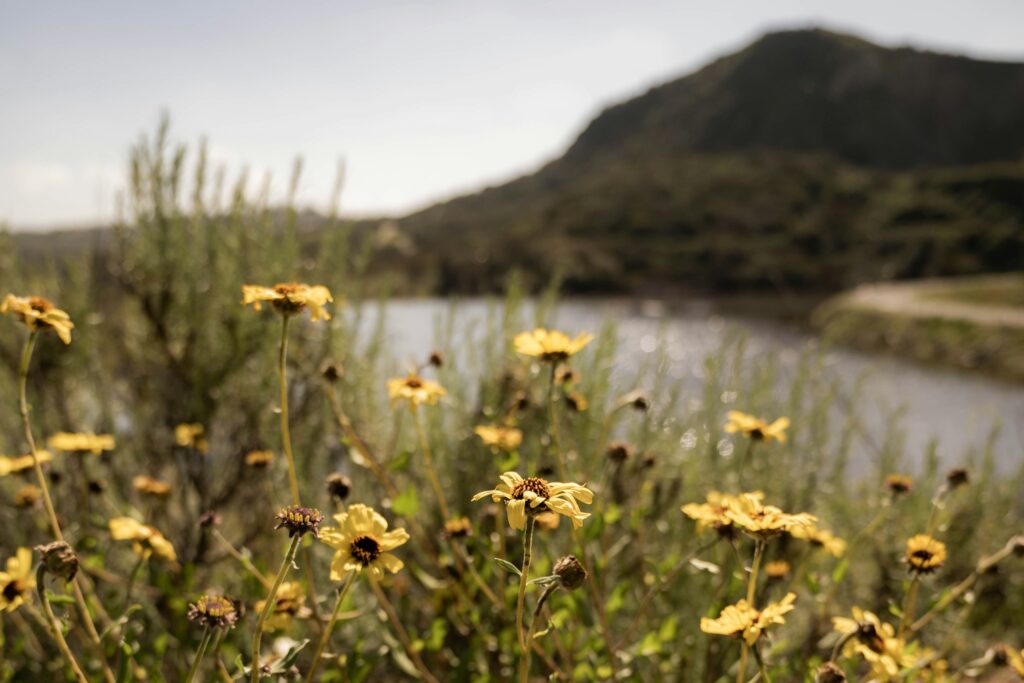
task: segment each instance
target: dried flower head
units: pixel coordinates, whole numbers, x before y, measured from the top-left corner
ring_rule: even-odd
[[[436,368],[442,368],[445,364],[445,358],[442,352],[438,350],[433,350],[429,356],[427,362],[427,364]]]
[[[15,492],[12,498],[13,503],[17,508],[26,509],[35,506],[42,494],[41,489],[33,484],[26,484]]]
[[[323,512],[315,508],[300,506],[288,506],[280,509],[275,518],[277,522],[275,529],[286,528],[290,537],[312,533],[315,537],[319,535],[319,528],[324,518]]]
[[[946,480],[950,489],[955,489],[968,484],[970,480],[969,470],[963,468],[954,468],[947,473]]]
[[[897,495],[905,494],[911,490],[913,485],[913,480],[908,476],[894,473],[887,475],[885,482],[885,486],[892,494]]]
[[[844,671],[834,663],[830,662],[826,662],[819,667],[815,676],[815,683],[846,683],[847,677]]]
[[[650,409],[650,403],[649,399],[644,391],[640,389],[635,389],[622,397],[619,401],[619,405],[625,406],[629,406],[638,411],[644,412]]]
[[[0,477],[2,477],[31,469],[34,467],[32,453],[18,456],[4,456],[0,455]],[[40,463],[44,463],[52,461],[53,457],[49,451],[44,450],[40,450],[35,453],[36,458]]]
[[[114,540],[132,541],[133,545],[133,550],[136,554],[146,557],[152,554],[174,563],[177,559],[174,547],[159,530],[152,526],[144,524],[130,517],[116,517],[109,520],[109,529]]]
[[[539,477],[522,478],[518,473],[509,471],[500,476],[501,481],[495,489],[479,492],[471,498],[474,502],[489,496],[495,502],[505,502],[507,515],[510,526],[515,529],[525,529],[526,514],[535,515],[545,510],[551,511],[570,518],[574,527],[581,528],[583,521],[591,515],[580,510],[578,500],[589,505],[593,499],[593,492],[584,486],[574,483],[549,482]]]
[[[176,445],[186,448],[193,448],[202,453],[208,452],[208,443],[205,434],[205,429],[203,425],[199,423],[183,423],[177,425],[174,430],[174,437]]]
[[[331,498],[339,502],[346,500],[350,494],[352,487],[352,482],[350,478],[339,472],[335,472],[328,475],[326,479],[326,488]]]
[[[165,497],[169,495],[171,491],[171,485],[165,482],[146,475],[138,475],[133,478],[132,484],[134,489],[140,493],[157,497]]]
[[[780,602],[770,604],[760,610],[756,609],[744,599],[733,605],[726,606],[717,619],[701,618],[700,627],[703,632],[711,634],[731,636],[743,639],[747,645],[753,645],[763,633],[772,625],[785,623],[784,615],[794,609],[793,604],[797,595],[793,593],[788,593]]]
[[[333,301],[333,297],[328,288],[321,285],[312,286],[299,283],[278,283],[271,288],[257,285],[242,285],[243,305],[252,305],[256,311],[261,310],[263,302],[269,302],[281,315],[292,315],[309,308],[312,321],[329,320],[331,316],[326,309],[326,304]]]
[[[945,544],[928,535],[919,534],[908,539],[903,560],[911,571],[920,574],[932,573],[943,566],[947,556],[947,552]]]
[[[32,569],[32,551],[28,548],[22,547],[17,549],[15,555],[6,559],[5,570],[0,572],[0,612],[12,612],[29,599],[36,586],[36,582]]]
[[[486,445],[495,450],[513,451],[521,445],[523,438],[523,434],[521,430],[513,427],[507,427],[492,425],[480,425],[474,428],[474,432],[481,440]]]
[[[409,534],[403,529],[387,530],[388,524],[384,517],[368,506],[354,503],[347,511],[333,516],[337,526],[324,528],[319,540],[336,550],[331,563],[331,580],[342,581],[349,572],[366,570],[373,579],[383,578],[385,570],[395,573],[402,569],[404,562],[389,552],[409,541]]]
[[[238,619],[238,608],[236,602],[222,596],[202,595],[196,602],[189,605],[187,616],[189,620],[208,628],[221,628],[228,630],[234,627]]]
[[[472,532],[472,526],[468,517],[460,517],[447,520],[444,525],[444,535],[449,538],[464,538],[470,536]]]
[[[61,578],[68,582],[74,579],[78,571],[79,561],[73,549],[66,542],[56,541],[51,543],[35,547],[36,551],[40,553],[42,565],[47,573]]]
[[[403,400],[408,402],[411,409],[419,405],[435,405],[442,396],[446,395],[446,390],[439,384],[433,381],[424,379],[413,372],[403,378],[393,378],[387,381],[388,394],[393,404]]]
[[[612,462],[616,464],[621,464],[632,457],[634,453],[634,447],[625,441],[613,441],[608,444],[606,452],[606,457]]]
[[[115,447],[115,440],[113,436],[108,434],[58,432],[50,437],[47,442],[51,449],[68,452],[86,452],[98,455],[105,451],[112,451]]]
[[[245,453],[244,460],[246,466],[258,469],[269,467],[273,463],[275,456],[273,452],[269,450],[253,450]]]
[[[220,525],[221,521],[220,515],[215,510],[209,510],[199,515],[198,524],[201,529],[211,528],[211,527]]]
[[[340,380],[344,375],[344,369],[341,364],[333,360],[328,360],[323,363],[320,371],[322,378],[329,382],[334,383]]]
[[[537,357],[546,362],[557,362],[564,361],[584,348],[593,338],[592,334],[582,333],[572,340],[562,332],[540,328],[520,333],[514,339],[514,345],[516,352],[526,356]]]
[[[563,557],[556,561],[553,570],[554,575],[558,577],[561,586],[568,590],[573,590],[583,585],[588,576],[588,572],[574,555],[571,555]]]
[[[776,440],[783,444],[787,439],[785,431],[790,426],[790,420],[786,417],[781,417],[769,424],[766,420],[734,410],[727,413],[727,422],[723,430],[728,433],[740,433],[744,436],[753,440],[762,440],[767,441]]]
[[[49,329],[55,332],[61,340],[66,345],[71,343],[71,331],[74,327],[69,315],[64,311],[57,308],[45,298],[36,296],[21,297],[9,293],[0,305],[0,313],[7,313],[15,316],[30,330]]]

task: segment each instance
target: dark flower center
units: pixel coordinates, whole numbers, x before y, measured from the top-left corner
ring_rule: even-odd
[[[880,653],[884,651],[884,643],[877,631],[874,625],[868,622],[858,623],[857,638],[874,651]]]
[[[751,430],[749,434],[750,438],[757,440],[763,439],[765,435],[761,427],[756,427]]]
[[[297,301],[292,298],[299,290],[299,285],[294,283],[282,283],[274,286],[274,291],[284,297],[283,299],[275,300],[271,302],[276,309],[283,313],[296,313],[305,308],[305,302]]]
[[[542,359],[546,361],[552,362],[563,361],[569,358],[569,354],[565,351],[549,351],[542,354]]]
[[[34,296],[29,298],[29,304],[32,309],[40,313],[44,313],[53,309],[54,305],[49,301],[42,297]]]
[[[546,498],[550,497],[550,490],[546,481],[538,477],[529,477],[516,484],[511,493],[513,499],[522,499],[527,491],[533,492],[538,496],[542,498]]]
[[[923,563],[930,561],[933,557],[933,553],[929,551],[924,549],[920,549],[913,552],[911,557]]]
[[[413,389],[418,389],[423,387],[423,383],[421,379],[417,377],[410,377],[406,379],[406,387]]]
[[[380,544],[374,537],[367,535],[363,535],[355,538],[350,545],[350,553],[358,562],[365,566],[370,564],[379,557],[381,553]]]
[[[24,581],[17,579],[8,583],[4,588],[2,592],[3,597],[9,602],[19,597],[25,593],[27,589],[27,587]]]

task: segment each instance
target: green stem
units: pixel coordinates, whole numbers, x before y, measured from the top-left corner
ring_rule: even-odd
[[[771,683],[771,680],[768,674],[767,668],[761,655],[759,649],[755,643],[752,650],[759,667],[759,671],[762,680],[766,683]]]
[[[272,586],[265,600],[264,608],[257,623],[252,643],[252,656],[250,678],[251,683],[258,683],[260,675],[260,669],[259,660],[262,635],[265,623],[273,611],[276,605],[275,601],[276,595],[294,560],[298,548],[302,538],[302,534],[296,534],[292,539],[285,557],[279,569]]]
[[[534,609],[527,635],[527,646],[524,652],[521,660],[520,675],[520,683],[528,683],[530,664],[534,634],[536,630],[537,622],[546,601],[549,597],[559,586],[558,582],[554,582],[547,585],[544,591],[541,595]]]
[[[198,671],[201,662],[207,651],[211,638],[212,632],[209,626],[204,627],[203,636],[194,658],[193,662],[185,679],[185,683],[191,683]]]
[[[427,668],[418,651],[414,648],[407,632],[402,625],[395,609],[380,586],[379,582],[371,577],[369,582],[372,589],[408,656],[423,678],[429,683],[439,683],[437,678]]]
[[[527,511],[523,539],[523,558],[520,577],[520,583],[517,597],[516,620],[517,633],[520,645],[523,652],[523,657],[528,657],[527,650],[528,645],[525,639],[524,624],[524,610],[526,589],[528,582],[528,575],[532,557],[532,546],[534,534],[535,522],[534,516]]]
[[[560,430],[557,413],[555,405],[556,383],[556,364],[552,362],[550,369],[548,399],[552,438],[554,443],[559,470],[559,475],[562,481],[568,481],[561,440]]]
[[[419,410],[413,404],[412,409],[417,437],[425,462],[429,481],[434,490],[443,519],[445,520],[449,519],[450,513],[441,483],[435,468],[429,443]]]
[[[745,683],[745,673],[747,664],[748,652],[749,648],[745,640],[742,643],[741,654],[737,674],[736,683]]]
[[[755,598],[758,576],[766,543],[762,540],[758,540],[755,545],[755,549],[747,591],[747,601],[753,609],[755,606]]]
[[[897,633],[897,638],[902,637],[907,627],[911,622],[920,583],[920,575],[915,573],[908,588],[903,605],[901,617]]]
[[[329,621],[322,635],[312,660],[309,671],[305,679],[308,682],[313,682],[315,674],[319,666],[323,652],[328,644],[330,637],[338,617],[341,606],[351,587],[358,573],[350,571],[340,592]]]
[[[286,369],[288,342],[289,315],[282,315],[282,331],[279,351],[278,366],[280,416],[280,424],[283,449],[287,460],[290,488],[293,504],[297,506],[301,504],[300,499],[299,488],[290,434],[288,400],[288,391]]]
[[[52,610],[45,588],[45,570],[41,563],[36,572],[36,591],[47,618],[47,623],[51,634],[75,675],[80,683],[89,683],[87,679],[64,638],[61,627]]]

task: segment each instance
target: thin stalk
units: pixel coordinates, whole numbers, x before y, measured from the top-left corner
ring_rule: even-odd
[[[736,683],[744,683],[749,648],[745,640],[743,640],[741,648],[741,654],[737,672]]]
[[[901,638],[911,622],[913,613],[920,584],[920,575],[915,573],[908,588],[902,608],[900,622],[897,631],[897,637]]]
[[[527,635],[527,642],[529,646],[525,649],[521,660],[520,675],[520,683],[528,683],[530,664],[534,634],[536,630],[537,622],[547,599],[560,586],[556,581],[547,585],[544,591],[541,595],[534,609]]]
[[[45,588],[45,570],[41,563],[36,572],[36,591],[47,619],[47,623],[51,634],[75,675],[80,683],[89,683],[87,679],[64,638],[61,627],[52,610]]]
[[[420,412],[414,404],[412,409],[417,437],[421,451],[425,461],[428,477],[433,488],[444,520],[449,519],[450,515],[445,495],[435,468],[429,443]]]
[[[834,663],[837,659],[843,647],[852,639],[858,635],[856,630],[845,634],[837,641],[832,651],[829,661]]]
[[[402,645],[413,664],[428,683],[439,683],[437,678],[427,668],[419,654],[412,645],[408,634],[402,625],[396,611],[377,581],[370,578],[369,583],[381,606],[384,610]]]
[[[37,482],[42,492],[44,503],[52,533],[57,541],[65,541],[50,494],[47,482],[37,455],[37,450],[31,426],[27,396],[27,380],[31,359],[38,333],[34,329],[29,335],[23,347],[18,371],[19,387],[19,409],[25,438],[28,445]],[[101,664],[104,677],[108,683],[115,683],[115,679],[103,652],[100,636],[97,631],[81,588],[81,578],[77,577],[72,581],[75,600],[87,632]]]
[[[230,542],[218,529],[214,528],[212,533],[225,547],[230,555],[234,558],[268,590],[272,587],[272,581],[261,572],[256,567],[252,562],[233,546]]]
[[[765,543],[763,540],[756,540],[754,554],[747,589],[746,599],[751,608],[755,607],[756,590],[761,561],[764,553]],[[745,674],[749,648],[744,639],[742,646],[737,678],[737,683],[742,683],[745,679]]]
[[[532,545],[534,536],[535,520],[531,513],[527,512],[523,538],[523,558],[520,576],[520,583],[517,596],[516,619],[517,634],[524,658],[526,655],[527,644],[525,639],[524,624],[524,610],[526,589],[528,582],[528,575],[532,557]]]
[[[756,642],[752,649],[752,650],[759,667],[759,673],[761,678],[767,683],[772,683],[766,667]]]
[[[556,363],[551,363],[549,379],[548,404],[552,438],[554,442],[559,470],[559,475],[562,481],[568,481],[562,446],[561,445],[561,436],[557,413],[555,405],[556,383]]]
[[[264,608],[258,620],[252,642],[252,653],[250,683],[258,683],[260,675],[259,659],[261,642],[264,625],[276,606],[275,599],[276,595],[293,562],[302,538],[302,534],[296,534],[291,540],[288,550],[275,578],[274,582],[265,600]]]
[[[211,640],[212,632],[210,626],[204,628],[203,636],[188,673],[185,679],[185,683],[191,683],[197,673],[202,660],[205,655]]]
[[[476,569],[472,559],[461,545],[454,539],[452,539],[451,545],[455,554],[462,559],[472,579],[493,605],[500,607],[501,601],[491,588],[485,582]]]
[[[297,506],[301,504],[300,500],[299,487],[290,435],[288,401],[288,390],[286,370],[288,339],[289,315],[282,315],[282,331],[279,350],[278,363],[280,425],[282,440],[282,446],[287,460],[290,488],[293,504]]]
[[[354,582],[357,572],[349,572],[344,584],[340,591],[329,621],[321,637],[305,680],[308,682],[312,682],[321,660],[322,655],[327,645],[336,622],[343,602]]]

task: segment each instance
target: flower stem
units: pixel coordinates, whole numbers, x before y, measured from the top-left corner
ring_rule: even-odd
[[[44,566],[40,564],[36,572],[36,591],[46,616],[50,632],[75,675],[80,683],[89,683],[87,679],[64,638],[61,627],[52,610],[45,588],[45,573]]]
[[[274,609],[276,595],[293,562],[302,538],[302,534],[296,534],[291,540],[288,550],[275,578],[274,582],[265,600],[264,608],[257,623],[252,643],[252,656],[250,678],[251,683],[257,683],[260,676],[260,669],[259,660],[262,635],[265,623]]]
[[[289,315],[282,315],[282,331],[279,351],[278,364],[280,423],[283,450],[284,450],[288,466],[289,482],[293,505],[301,505],[299,487],[290,435],[288,401],[288,390],[286,370],[288,342]]]
[[[52,533],[57,541],[65,541],[38,456],[30,422],[27,395],[27,380],[31,359],[38,333],[33,329],[25,342],[21,356],[18,375],[19,385],[19,408],[24,434],[30,453],[37,482],[42,492],[44,503]],[[104,678],[109,683],[115,683],[115,678],[103,652],[100,638],[93,621],[80,584],[81,579],[76,577],[72,583],[76,603],[90,640],[96,651],[102,667]]]
[[[434,465],[433,459],[429,443],[423,423],[420,411],[413,405],[412,409],[417,437],[426,465],[429,480],[434,490],[443,519],[445,520],[449,519],[449,510],[442,486]]]
[[[185,679],[185,683],[192,683],[202,660],[206,652],[210,642],[212,633],[210,627],[205,626],[202,638],[189,671]]]
[[[429,683],[439,683],[438,679],[429,671],[418,653],[413,646],[409,636],[398,617],[397,612],[376,580],[370,578],[369,583],[381,606],[384,610],[402,645],[410,659],[421,675]]]
[[[908,588],[903,604],[900,622],[897,631],[897,637],[902,637],[906,629],[911,622],[920,583],[920,575],[915,573]]]
[[[751,608],[755,608],[756,590],[759,571],[765,547],[765,541],[759,539],[756,541],[752,565],[748,582],[746,599]],[[739,683],[745,680],[745,673],[749,648],[745,640],[742,646],[740,662],[738,669],[737,682]]]
[[[523,653],[521,661],[520,676],[520,683],[528,683],[531,655],[532,651],[533,639],[539,617],[545,603],[548,598],[560,585],[556,582],[547,585],[544,591],[541,595],[534,609],[527,635],[527,646]]]
[[[311,683],[319,666],[322,655],[326,647],[338,617],[339,612],[343,602],[355,580],[357,572],[349,572],[344,584],[339,592],[337,600],[329,621],[321,637],[305,680]]]
[[[527,512],[523,538],[523,558],[520,576],[520,582],[517,599],[516,618],[517,635],[524,657],[528,656],[526,652],[527,644],[525,639],[524,624],[524,610],[526,589],[528,582],[528,575],[532,557],[532,547],[535,524],[535,518]]]
[[[568,481],[567,472],[565,465],[557,413],[555,405],[556,383],[556,367],[555,363],[551,363],[549,379],[549,388],[548,395],[549,415],[551,426],[551,433],[555,448],[559,470],[559,475],[562,481]]]
[[[256,568],[250,560],[231,544],[229,540],[217,529],[212,529],[213,534],[225,547],[230,555],[234,558],[267,589],[269,590],[272,584],[271,580]]]
[[[759,672],[762,680],[766,683],[772,683],[765,664],[758,647],[755,643],[752,650],[759,667]]]

